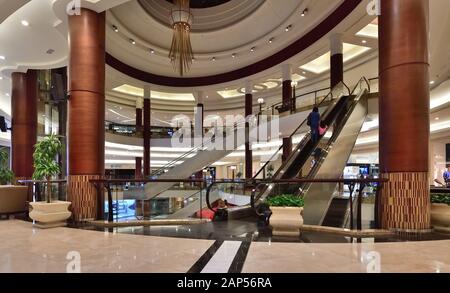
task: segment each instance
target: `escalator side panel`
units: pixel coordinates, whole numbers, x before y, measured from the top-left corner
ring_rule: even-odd
[[[331,147],[315,178],[328,179],[340,178],[351,154],[353,150],[355,143],[367,116],[368,110],[367,95],[363,95],[355,107],[333,145]],[[304,223],[312,225],[321,225],[332,200],[337,184],[332,183],[330,184],[312,184],[305,196]]]
[[[316,148],[320,140],[315,143],[310,139],[305,146],[300,152],[294,153],[294,158],[291,158],[290,165],[282,175],[281,179],[290,179],[295,178],[299,171],[304,165],[310,157]],[[339,116],[343,112],[345,112],[345,108],[350,98],[349,96],[345,96],[339,99],[339,100],[333,108],[323,120],[326,125],[331,125]]]

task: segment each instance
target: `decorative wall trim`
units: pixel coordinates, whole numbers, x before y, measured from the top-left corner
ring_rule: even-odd
[[[429,176],[428,172],[402,172],[400,173],[385,173],[380,176],[389,180],[389,182],[384,184],[381,193],[381,216],[382,228],[399,231],[422,231],[430,228],[430,213],[431,206],[430,201]]]
[[[77,222],[88,221],[96,219],[97,205],[97,190],[94,185],[89,182],[89,180],[96,179],[100,179],[100,176],[92,175],[69,175],[68,178],[67,188],[68,198],[71,203],[71,210],[73,219]]]

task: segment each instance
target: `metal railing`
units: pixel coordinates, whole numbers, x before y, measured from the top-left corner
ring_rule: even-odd
[[[249,208],[256,209],[255,202],[256,193],[270,185],[276,184],[277,185],[302,184],[339,183],[349,186],[350,191],[349,200],[350,224],[350,229],[354,230],[355,226],[354,221],[354,211],[356,207],[356,230],[362,230],[362,213],[363,193],[365,188],[371,184],[376,184],[377,188],[375,193],[374,214],[375,215],[374,222],[375,228],[380,228],[381,223],[380,194],[383,184],[389,181],[386,179],[346,179],[340,178],[338,179],[291,179],[269,180],[256,180],[234,181],[230,182],[225,180],[212,182],[212,183],[208,185],[206,192],[206,202],[208,207],[212,212],[214,210],[210,201],[210,194],[212,189],[219,184],[239,184],[244,185],[243,189],[247,189],[251,188],[250,202],[249,206],[239,207],[237,208]],[[359,184],[358,194],[353,196],[356,184]]]

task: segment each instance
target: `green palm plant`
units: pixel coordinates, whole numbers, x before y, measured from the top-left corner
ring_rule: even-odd
[[[33,180],[46,180],[47,182],[46,199],[47,203],[51,203],[51,183],[50,183],[52,176],[58,175],[60,172],[60,167],[56,160],[56,156],[61,152],[62,146],[61,142],[55,134],[51,134],[35,145],[35,151],[33,155],[34,161],[34,169]]]
[[[8,183],[12,183],[14,180],[15,175],[14,174],[9,168],[9,155],[7,151],[3,148],[1,148],[0,151],[0,185],[7,185]]]

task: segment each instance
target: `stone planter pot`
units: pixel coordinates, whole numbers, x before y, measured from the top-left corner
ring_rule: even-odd
[[[303,219],[302,214],[303,212],[303,208],[293,207],[270,207],[272,214],[269,221],[270,225],[272,228],[272,236],[300,236],[300,230],[303,224]]]
[[[30,203],[31,210],[28,216],[36,222],[34,225],[39,228],[47,228],[62,227],[67,225],[66,220],[71,217],[71,213],[68,209],[72,202],[56,201],[51,203],[41,202],[34,202]]]
[[[450,206],[446,204],[432,204],[431,207],[431,223],[435,230],[442,231],[450,232]]]

